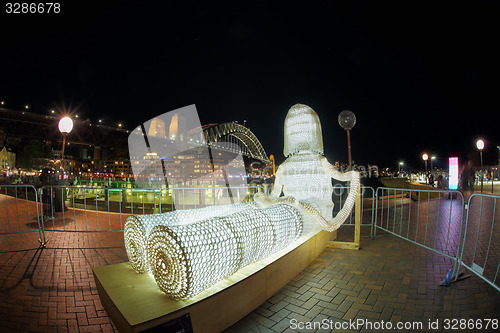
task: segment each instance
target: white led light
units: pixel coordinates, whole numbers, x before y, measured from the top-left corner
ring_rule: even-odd
[[[164,226],[155,226],[151,232],[148,243],[148,255],[152,273],[161,290],[174,299],[184,299],[192,297],[220,280],[232,274],[241,268],[258,260],[263,259],[294,241],[302,234],[302,215],[292,206],[284,204],[278,204],[267,208],[246,210],[222,217],[215,217],[188,225]]]
[[[125,225],[125,244],[132,267],[140,273],[151,271],[161,290],[171,297],[177,299],[189,298],[247,265],[264,258],[285,247],[317,225],[328,231],[336,230],[349,216],[354,205],[360,180],[358,172],[339,173],[322,155],[323,147],[320,121],[316,113],[308,106],[297,104],[290,109],[285,121],[285,143],[284,152],[287,159],[278,169],[271,197],[258,193],[254,195],[254,202],[219,206],[211,206],[200,209],[175,211],[167,213],[129,217]],[[342,208],[336,216],[332,216],[333,207],[331,178],[350,182],[350,191]],[[279,197],[282,190],[286,197]]]
[[[165,226],[184,225],[193,223],[216,216],[222,216],[248,209],[255,209],[255,203],[250,202],[248,203],[238,203],[229,205],[209,206],[200,209],[178,210],[166,213],[130,216],[125,223],[124,232],[125,247],[132,267],[139,273],[150,272],[149,263],[147,256],[146,246],[151,230],[157,225]]]
[[[284,196],[291,196],[302,202],[301,206],[308,211],[313,221],[326,231],[335,231],[348,218],[354,205],[360,180],[358,171],[350,171],[342,174],[334,168],[322,154],[323,148],[321,126],[316,112],[306,105],[296,104],[289,111],[285,120],[284,130],[285,134],[284,140],[285,144],[284,153],[287,158],[277,171],[274,187],[271,196],[278,197],[283,189]],[[343,181],[350,181],[350,187],[349,194],[342,208],[336,216],[332,216],[333,207],[332,194],[333,190],[331,178]],[[313,208],[310,203],[315,203],[319,210]]]

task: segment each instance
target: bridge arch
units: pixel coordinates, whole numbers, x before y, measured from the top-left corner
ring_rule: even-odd
[[[262,145],[254,133],[250,131],[247,127],[241,125],[233,122],[227,122],[229,123],[217,124],[212,124],[203,126],[203,131],[207,145],[220,149],[231,149],[231,146],[236,144],[239,148],[242,154],[242,155],[270,163],[270,161]]]

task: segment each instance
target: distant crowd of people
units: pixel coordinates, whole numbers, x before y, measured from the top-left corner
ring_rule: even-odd
[[[469,161],[462,166],[459,175],[459,189],[465,191],[473,191],[475,185],[479,185],[481,182],[486,183],[496,179],[499,176],[491,170],[485,169],[481,170],[477,170],[472,166],[472,162]],[[448,189],[449,181],[449,176],[447,170],[440,169],[426,172],[415,172],[411,173],[401,170],[394,176],[401,178],[406,178],[413,182],[424,183],[435,187],[438,189]]]
[[[462,168],[460,180],[461,190],[474,190],[474,185],[478,185],[482,182],[488,182],[494,180],[494,175],[493,171],[488,171],[487,169],[474,171],[472,165],[471,161],[468,161]]]

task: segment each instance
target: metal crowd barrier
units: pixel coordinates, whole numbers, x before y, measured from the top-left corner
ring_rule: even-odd
[[[452,260],[454,277],[462,266],[474,273],[499,291],[500,253],[500,210],[497,206],[500,195],[473,193],[465,205],[464,195],[458,191],[405,189],[380,187],[375,191],[371,186],[361,186],[361,226],[371,226],[372,237],[376,238],[377,228],[437,253]],[[121,232],[126,218],[133,214],[163,213],[177,209],[192,209],[206,206],[251,201],[255,193],[266,191],[260,186],[221,188],[216,187],[194,188],[171,188],[159,190],[131,188],[120,188],[45,186],[37,191],[33,185],[0,185],[0,235],[38,232],[42,246],[46,242],[45,231],[82,232]],[[348,186],[335,186],[332,198],[335,204],[333,214],[340,210],[347,197]],[[344,225],[351,226],[355,224],[354,211]]]
[[[391,188],[379,187],[376,192],[376,212],[372,230],[372,237],[376,237],[377,228],[442,255],[453,260],[453,272],[455,276],[458,269],[460,257],[460,245],[463,232],[464,204],[464,198],[462,192],[449,190],[426,190]]]
[[[177,209],[194,209],[212,205],[218,205],[249,201],[253,200],[253,194],[265,191],[261,186],[221,188],[217,187],[189,188],[146,189],[142,188],[112,188],[69,186],[45,186],[40,189],[43,205],[41,212],[42,229],[46,231],[75,232],[121,232],[128,216],[135,214],[165,213]]]
[[[500,291],[500,284],[497,282],[500,268],[500,207],[496,207],[500,199],[500,195],[475,193],[470,196],[466,206],[467,212],[465,225],[465,229],[460,256],[460,265],[465,267],[495,288],[496,290]]]
[[[33,185],[0,185],[0,235],[24,233],[38,232],[40,242],[43,243],[44,239],[43,229],[40,223],[39,209],[39,199],[37,191]]]
[[[361,226],[372,226],[373,224],[375,208],[375,191],[373,187],[361,185],[361,216]],[[336,185],[333,189],[333,200],[334,204],[333,215],[334,216],[341,210],[348,196],[348,190],[351,188],[348,186],[342,186]],[[355,226],[355,209],[353,209],[348,219],[342,226]]]

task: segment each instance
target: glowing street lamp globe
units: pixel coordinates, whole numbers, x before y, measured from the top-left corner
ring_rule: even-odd
[[[356,122],[356,118],[353,112],[348,110],[344,110],[339,114],[338,118],[338,122],[340,126],[345,129],[347,134],[348,148],[348,162],[349,164],[348,169],[350,170],[352,166],[351,151],[350,134],[350,130],[355,126]]]
[[[350,130],[354,127],[356,123],[356,119],[355,115],[352,111],[346,110],[344,110],[339,114],[338,119],[339,125],[346,130]]]
[[[61,160],[64,161],[65,145],[65,139],[67,134],[72,131],[73,126],[73,122],[71,118],[66,116],[62,118],[59,122],[58,127],[60,131],[63,135],[63,142],[62,149]]]
[[[59,130],[62,134],[66,134],[70,133],[73,127],[73,122],[71,118],[69,117],[63,117],[59,122],[58,126]]]
[[[427,161],[429,158],[428,154],[426,153],[425,152],[422,156],[423,161],[424,159],[425,167],[425,173],[427,173]]]
[[[477,140],[476,145],[479,150],[483,150],[485,145],[483,140],[479,139],[481,140]]]

